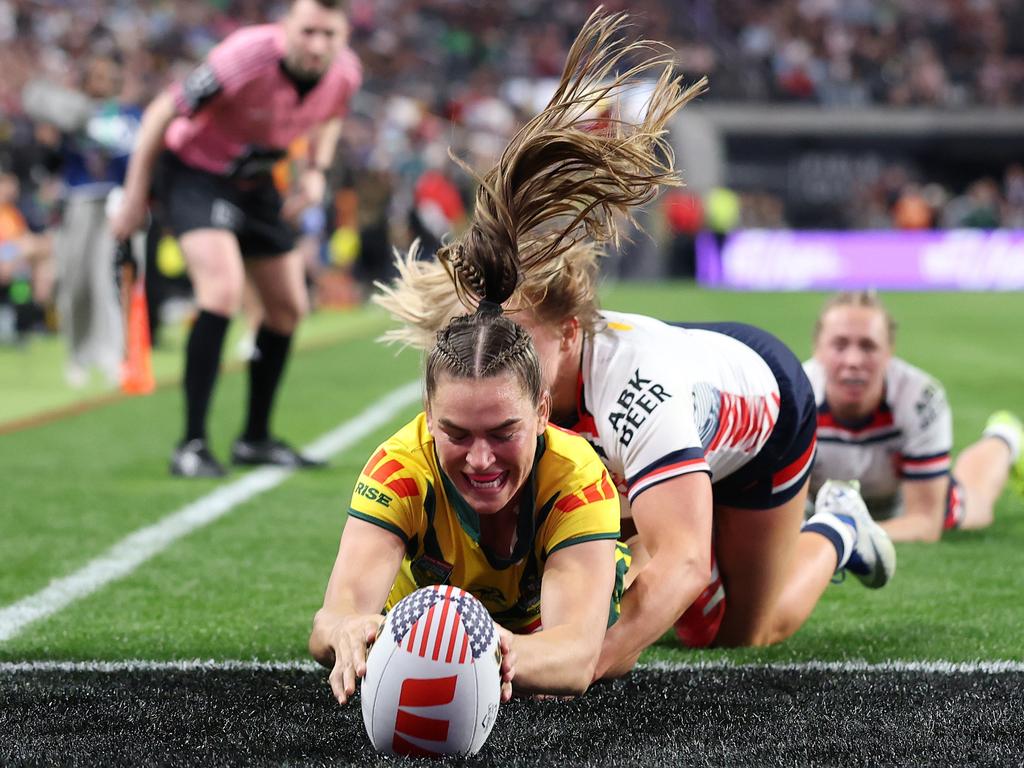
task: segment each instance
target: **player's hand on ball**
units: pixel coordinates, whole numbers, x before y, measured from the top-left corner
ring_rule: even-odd
[[[360,704],[368,737],[376,750],[393,754],[420,755],[474,755],[480,750],[495,724],[502,698],[511,693],[510,681],[515,664],[516,653],[483,604],[470,593],[452,585],[433,585],[415,590],[391,607],[372,647],[366,655],[365,674],[360,685]]]
[[[331,643],[335,656],[335,663],[329,678],[333,694],[340,704],[346,704],[351,696],[355,693],[357,679],[365,676],[367,648],[376,638],[384,619],[382,615],[356,615],[345,617],[338,622],[331,634],[332,639]]]
[[[514,647],[515,635],[499,625],[498,629],[499,637],[499,646],[502,654],[501,673],[501,703],[508,702],[512,696],[512,682],[515,675],[515,667],[517,659]]]

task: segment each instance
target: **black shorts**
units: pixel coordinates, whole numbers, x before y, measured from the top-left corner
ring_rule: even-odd
[[[296,231],[281,218],[282,199],[269,175],[238,181],[186,165],[171,151],[161,153],[153,192],[160,206],[160,221],[178,237],[192,230],[210,228],[232,231],[236,236],[244,258],[274,257],[287,253],[295,247]]]
[[[778,418],[769,439],[753,459],[734,473],[719,481],[713,481],[714,503],[746,509],[768,509],[781,505],[796,496],[810,475],[816,447],[817,413],[814,392],[800,361],[786,345],[773,335],[759,328],[741,323],[672,323],[681,327],[714,331],[738,340],[756,352],[768,365],[779,385],[780,407]]]

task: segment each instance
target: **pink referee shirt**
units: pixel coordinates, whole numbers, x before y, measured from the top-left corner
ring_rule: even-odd
[[[165,134],[165,145],[188,165],[217,174],[227,174],[236,161],[254,151],[285,150],[292,141],[318,124],[347,113],[349,101],[361,83],[362,71],[358,58],[347,48],[342,50],[314,88],[301,98],[295,86],[280,69],[285,52],[285,32],[278,24],[245,27],[230,35],[211,51],[205,63],[192,72],[184,82],[170,86],[180,116],[172,121]]]

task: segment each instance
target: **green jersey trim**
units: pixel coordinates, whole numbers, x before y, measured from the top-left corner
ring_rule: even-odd
[[[407,545],[410,539],[405,532],[397,526],[392,523],[354,509],[350,508],[348,516],[373,524],[390,532],[398,536]]]
[[[569,538],[557,544],[546,553],[545,559],[555,552],[562,549],[573,545],[600,540],[618,540],[619,532],[608,532],[583,535]]]

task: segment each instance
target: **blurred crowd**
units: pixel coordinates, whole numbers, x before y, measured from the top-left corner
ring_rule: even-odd
[[[912,178],[902,165],[888,166],[874,183],[858,190],[852,215],[852,229],[896,229],[969,228],[991,229],[999,227],[1024,228],[1024,166],[1014,162],[1006,168],[1002,178],[987,176],[975,180],[963,190],[955,194],[940,184]]]
[[[950,107],[1020,103],[1024,90],[1024,5],[1013,0],[641,0],[607,0],[605,8],[630,10],[643,34],[667,42],[675,51],[681,71],[710,76],[714,84],[710,100],[792,100],[834,104],[932,105]],[[553,3],[532,0],[351,0],[349,7],[354,45],[367,64],[367,89],[381,94],[397,89],[453,116],[475,92],[511,78],[539,79],[559,74],[570,41],[596,3],[582,0]],[[195,61],[232,29],[279,16],[282,3],[253,0],[89,0],[1,0],[0,35],[5,76],[0,101],[5,110],[16,106],[19,80],[41,68],[69,71],[69,62],[88,48],[91,27],[101,23],[112,31],[128,62],[134,87],[144,91],[158,84],[179,61]]]
[[[464,220],[471,196],[470,177],[449,159],[449,148],[472,167],[484,167],[504,145],[512,131],[549,97],[574,35],[597,3],[583,0],[350,0],[351,43],[365,65],[365,85],[347,122],[332,182],[335,187],[321,259],[346,269],[363,286],[388,274],[391,248],[419,238],[427,251]],[[604,7],[630,11],[642,35],[665,41],[672,48],[678,69],[692,79],[707,74],[712,84],[705,102],[777,102],[849,106],[1000,107],[1024,102],[1024,4],[1015,0],[775,0],[607,0]],[[59,221],[64,185],[60,172],[63,136],[53,125],[27,119],[22,101],[24,85],[38,77],[68,88],[80,88],[89,56],[98,50],[114,52],[123,66],[120,101],[142,107],[170,80],[182,77],[218,41],[239,26],[273,20],[284,11],[286,0],[0,0],[0,168],[7,180],[0,201],[23,217],[23,226],[0,227],[0,241],[25,234],[43,236]],[[999,178],[980,178],[965,189],[950,189],[892,163],[855,191],[842,225],[853,227],[1021,226],[1024,222],[1024,170],[1016,164]],[[716,202],[684,193],[667,197],[653,230],[669,234],[693,226],[727,231],[732,226],[790,226],[784,201],[776,193],[722,191]],[[47,260],[35,255],[18,264],[33,295],[45,304],[54,269],[38,266]],[[332,285],[338,301],[359,300],[349,285]],[[0,291],[17,270],[0,260]],[[46,239],[26,243],[34,253],[49,246]]]
[[[1019,103],[1024,92],[1024,6],[1014,0],[689,0],[611,0],[603,5],[633,13],[642,34],[671,45],[681,70],[695,77],[708,74],[713,84],[709,100],[798,101],[826,104],[962,107]],[[487,74],[493,79],[550,77],[559,73],[569,42],[595,3],[568,0],[553,4],[532,0],[459,2],[442,0],[358,0],[351,5],[362,51],[384,87],[399,82],[428,101],[447,102],[450,84],[463,80],[467,71]]]

